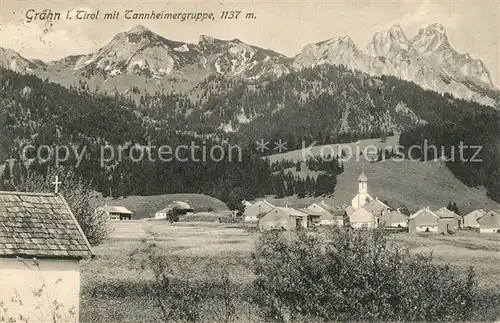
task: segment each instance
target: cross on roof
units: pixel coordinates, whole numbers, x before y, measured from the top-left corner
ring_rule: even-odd
[[[56,185],[55,186],[55,188],[54,193],[57,194],[58,194],[58,190],[59,184],[61,184],[63,183],[59,181],[58,176],[57,174],[55,177],[55,181],[50,184]]]

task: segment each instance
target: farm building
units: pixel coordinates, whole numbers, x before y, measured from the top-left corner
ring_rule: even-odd
[[[249,207],[246,208],[243,214],[243,221],[246,223],[255,223],[255,224],[259,221],[259,217],[264,215],[273,209],[275,206],[265,200],[261,201],[258,201]]]
[[[352,199],[351,204],[352,208],[355,210],[362,208],[373,199],[368,193],[368,189],[367,184],[368,178],[367,178],[362,169],[362,172],[358,178],[358,192],[356,196]]]
[[[439,228],[439,216],[432,212],[427,206],[413,214],[409,217],[408,222],[409,233],[426,232],[438,232]]]
[[[258,226],[260,230],[280,229],[289,230],[293,230],[307,227],[307,214],[295,209],[287,207],[275,207],[264,215],[258,221]]]
[[[462,224],[464,228],[479,228],[478,218],[482,217],[482,216],[487,213],[482,209],[478,209],[471,212],[464,216],[462,220]]]
[[[459,229],[459,223],[461,219],[461,217],[452,211],[448,210],[446,207],[442,207],[442,208],[436,211],[434,211],[435,214],[439,216],[439,222],[438,226],[439,226],[438,230],[441,234],[441,232],[447,233],[449,230],[454,231],[455,231]]]
[[[390,207],[381,201],[376,197],[376,198],[372,200],[362,208],[366,210],[371,213],[376,217],[380,217],[390,210]]]
[[[174,201],[165,208],[155,213],[155,219],[166,219],[167,215],[167,214],[170,210],[174,210],[180,215],[186,215],[186,214],[194,211],[194,209],[188,203],[181,201]]]
[[[245,200],[243,200],[242,203],[242,205],[246,208],[250,207],[250,206],[253,204]]]
[[[363,208],[361,208],[353,212],[349,217],[349,222],[352,227],[355,228],[371,229],[376,227],[376,220],[373,214]]]
[[[59,320],[63,322],[79,322],[80,286],[80,260],[93,257],[90,245],[65,200],[62,196],[55,194],[16,192],[0,192],[0,302],[3,306],[2,316],[9,322],[19,319],[20,315],[24,317],[23,321],[36,322],[54,322],[53,315],[60,316]],[[56,301],[60,306],[54,307]],[[51,297],[50,303],[46,295]]]
[[[326,225],[325,221],[329,221],[333,220],[332,207],[323,201],[312,204],[302,211],[308,215],[308,224],[313,225],[320,225],[323,221]]]
[[[395,211],[389,212],[385,214],[382,218],[382,221],[385,227],[407,227],[408,225],[408,216],[396,210]]]
[[[351,206],[348,206],[346,209],[345,207],[344,214],[349,217],[355,212],[355,209]]]
[[[321,225],[329,225],[340,226],[340,227],[344,226],[344,212],[340,210],[334,210],[336,211],[331,211],[328,215],[321,219],[320,224]]]
[[[132,212],[126,208],[121,206],[110,206],[106,205],[105,207],[104,205],[104,209],[107,213],[110,220],[131,220],[133,212]]]
[[[493,210],[486,213],[476,221],[479,223],[479,229],[480,233],[500,233],[500,210],[496,210],[496,211]]]

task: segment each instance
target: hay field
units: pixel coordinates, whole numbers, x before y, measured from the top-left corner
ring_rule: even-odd
[[[176,265],[182,266],[181,270],[190,274],[195,279],[210,279],[207,273],[207,264],[228,268],[231,281],[237,286],[246,287],[252,280],[251,255],[258,233],[250,233],[234,225],[201,222],[168,224],[162,221],[126,221],[113,223],[114,231],[110,239],[104,244],[94,248],[96,259],[82,264],[82,281],[81,322],[161,322],[160,310],[147,287],[153,276],[149,269],[141,267],[142,252],[145,245],[152,242],[166,255],[177,260]],[[443,236],[439,235],[420,236],[404,234],[391,235],[390,239],[396,243],[407,246],[417,252],[434,252],[436,262],[448,264],[463,271],[470,265],[476,266],[480,288],[493,291],[500,289],[500,235],[480,235],[474,232],[461,232],[454,235]],[[255,322],[259,320],[252,311],[247,309],[248,305],[242,304],[238,311],[239,322]],[[500,304],[493,304],[486,315],[500,319]]]

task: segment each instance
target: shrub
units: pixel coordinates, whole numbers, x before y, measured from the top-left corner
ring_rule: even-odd
[[[261,317],[266,320],[283,321],[290,319],[295,321],[306,317],[330,321],[456,321],[469,319],[474,305],[473,299],[476,286],[473,268],[469,270],[467,277],[460,277],[447,266],[434,265],[430,254],[414,254],[405,248],[400,248],[388,243],[382,231],[361,231],[348,228],[332,228],[323,235],[298,232],[292,236],[276,232],[266,232],[259,238],[253,258],[253,264],[256,277],[254,284],[253,300],[259,308]]]
[[[170,209],[167,213],[166,216],[166,220],[170,222],[172,225],[174,222],[178,222],[180,217],[178,212],[174,209]]]

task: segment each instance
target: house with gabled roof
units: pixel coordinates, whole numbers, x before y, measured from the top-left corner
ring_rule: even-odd
[[[478,209],[471,212],[465,215],[462,220],[463,226],[465,228],[479,228],[479,224],[477,220],[481,217],[487,212],[482,209]]]
[[[425,207],[411,215],[408,220],[408,225],[409,233],[428,232],[433,232],[437,233],[439,230],[439,216],[432,211],[431,211],[429,207]]]
[[[459,229],[459,225],[461,218],[459,215],[450,210],[445,207],[443,207],[434,212],[435,214],[439,216],[439,232],[443,232],[446,233],[450,231],[455,231]]]
[[[321,201],[322,202],[313,203],[302,211],[308,215],[308,223],[311,225],[320,225],[322,221],[332,220],[333,216],[332,211],[333,213],[333,208],[325,202]]]
[[[295,230],[303,228],[307,228],[307,214],[301,211],[288,207],[275,207],[264,215],[258,221],[258,226],[260,230]]]
[[[353,212],[349,217],[349,222],[350,224],[353,228],[372,229],[376,227],[376,219],[374,215],[370,212],[363,208],[361,208]]]
[[[479,224],[479,229],[480,233],[500,233],[500,210],[491,210],[480,217],[477,221]]]
[[[376,197],[369,202],[369,203],[364,206],[364,209],[371,213],[376,217],[380,217],[382,216],[391,209],[390,207]]]
[[[243,222],[249,224],[256,224],[259,220],[260,217],[264,215],[271,210],[275,208],[275,206],[265,200],[261,200],[256,202],[250,206],[246,208],[243,214]]]
[[[105,204],[104,209],[107,214],[109,219],[112,220],[131,220],[133,212],[122,206],[112,206],[106,205]]]
[[[1,316],[18,320],[21,314],[29,322],[53,322],[53,315],[59,316],[62,322],[79,322],[80,286],[80,260],[91,259],[93,255],[89,242],[64,198],[60,195],[48,193],[0,192],[0,302],[4,308]],[[54,301],[59,305],[56,309]]]
[[[406,215],[397,210],[395,210],[387,213],[383,215],[381,219],[381,223],[386,227],[391,227],[395,228],[400,227],[407,227],[408,225],[408,220],[409,216]]]
[[[190,212],[193,212],[194,210],[189,203],[182,201],[173,201],[173,202],[163,209],[160,210],[155,213],[155,219],[166,219],[168,213],[172,210],[174,210],[177,214],[182,215],[184,215]]]

